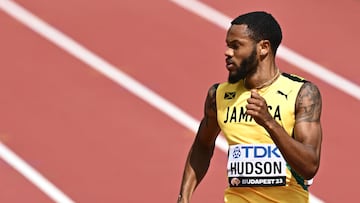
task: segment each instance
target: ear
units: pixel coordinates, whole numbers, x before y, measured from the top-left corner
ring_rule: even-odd
[[[260,56],[265,57],[267,55],[271,52],[271,46],[269,40],[261,40],[258,44],[258,45]]]

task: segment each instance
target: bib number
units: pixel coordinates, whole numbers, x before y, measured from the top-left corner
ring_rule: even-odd
[[[229,147],[228,164],[227,163],[228,175],[228,179],[230,187],[235,187],[278,186],[284,186],[286,183],[286,162],[278,149],[275,144],[240,144],[238,145],[233,145]]]

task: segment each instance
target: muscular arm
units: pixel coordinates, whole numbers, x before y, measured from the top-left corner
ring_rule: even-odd
[[[248,114],[252,115],[257,123],[263,126],[268,131],[274,142],[282,153],[288,164],[299,174],[306,179],[310,179],[314,177],[319,167],[322,136],[322,132],[320,120],[322,104],[320,93],[317,87],[313,84],[307,81],[300,90],[296,100],[295,113],[294,139],[288,135],[284,129],[271,117],[266,108],[266,101],[253,90],[252,95],[248,102]]]
[[[320,119],[321,115],[322,105],[321,97],[320,93],[318,89],[313,83],[307,82],[302,87],[297,98],[296,103],[296,115],[295,117],[296,121],[294,130],[295,140],[303,144],[305,151],[302,155],[303,155],[302,162],[296,160],[290,165],[299,173],[303,175],[306,179],[313,178],[319,168],[322,137],[322,132]]]
[[[189,202],[193,192],[207,172],[214,149],[215,143],[216,138],[220,131],[220,129],[217,123],[216,112],[216,84],[210,88],[206,99],[204,111],[204,116],[200,124],[196,137],[188,155],[185,165],[179,196],[178,203],[182,203]]]

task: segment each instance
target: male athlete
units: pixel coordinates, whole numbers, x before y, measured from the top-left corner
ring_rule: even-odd
[[[228,82],[216,84],[209,89],[205,104],[204,116],[201,122],[195,139],[187,158],[178,199],[178,203],[188,203],[195,189],[207,172],[214,149],[216,138],[221,131],[228,141],[229,147],[227,168],[228,186],[225,191],[224,202],[229,203],[252,202],[258,203],[271,202],[285,202],[296,203],[309,202],[308,181],[314,177],[319,168],[322,137],[322,132],[320,120],[322,104],[320,93],[318,89],[314,84],[299,77],[281,72],[275,63],[275,55],[282,38],[281,28],[272,15],[265,12],[253,12],[239,16],[233,20],[226,36],[227,48],[225,52],[227,70],[229,71]]]

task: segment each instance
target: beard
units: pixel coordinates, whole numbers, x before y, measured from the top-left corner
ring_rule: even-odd
[[[246,58],[242,61],[240,65],[235,72],[230,72],[228,78],[228,82],[233,84],[243,79],[248,75],[256,71],[256,68],[258,64],[258,62],[256,59],[257,52],[256,51],[256,47],[254,47],[250,56]]]

